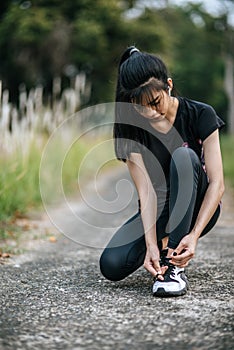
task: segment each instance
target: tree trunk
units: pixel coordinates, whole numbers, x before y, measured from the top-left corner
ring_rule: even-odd
[[[234,134],[234,60],[232,56],[228,54],[225,58],[225,79],[224,84],[228,99],[228,131],[230,134]]]

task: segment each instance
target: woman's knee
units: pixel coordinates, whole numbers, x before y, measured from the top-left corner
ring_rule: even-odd
[[[179,147],[174,151],[172,155],[172,160],[173,158],[174,162],[181,162],[183,165],[185,161],[193,162],[199,162],[199,159],[197,155],[194,150],[188,147]]]
[[[114,281],[118,281],[124,278],[126,276],[121,276],[120,269],[120,264],[119,257],[118,255],[114,253],[114,248],[106,248],[103,252],[100,258],[99,265],[100,263],[100,270],[103,276],[109,280]]]
[[[198,169],[197,170],[201,168],[201,163],[199,158],[195,152],[191,148],[185,147],[179,147],[174,151],[172,155],[171,168],[172,171],[175,170],[177,171],[182,170],[185,175],[187,171],[188,172],[192,174],[194,171],[194,169]]]

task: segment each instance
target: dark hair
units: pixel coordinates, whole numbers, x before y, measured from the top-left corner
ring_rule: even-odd
[[[144,137],[145,124],[143,118],[135,110],[132,105],[132,101],[137,104],[142,104],[142,98],[152,101],[154,91],[167,90],[168,88],[168,72],[166,66],[160,58],[152,54],[141,52],[134,46],[130,46],[123,53],[119,63],[118,74],[115,102],[116,101],[114,132],[115,146],[115,150],[117,158],[124,161],[126,160],[131,152],[133,141],[134,141],[141,145],[147,146]]]

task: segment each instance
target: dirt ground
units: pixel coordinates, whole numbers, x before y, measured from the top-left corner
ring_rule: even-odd
[[[152,297],[152,277],[142,268],[121,282],[109,282],[100,275],[98,260],[102,250],[101,245],[105,239],[105,234],[100,236],[101,243],[98,248],[90,247],[77,243],[57,231],[48,220],[45,214],[31,217],[32,229],[25,234],[24,253],[7,259],[6,263],[0,266],[1,301],[0,316],[0,349],[9,350],[47,350],[60,349],[79,350],[83,349],[98,350],[106,349],[127,350],[137,349],[178,350],[234,350],[233,293],[234,217],[234,207],[233,198],[228,189],[224,197],[222,214],[215,228],[205,237],[199,241],[196,256],[187,269],[190,286],[189,292],[183,297],[162,299]],[[104,190],[107,194],[112,191],[115,179],[109,177],[104,182]],[[100,222],[100,213],[94,210],[92,216],[94,222]],[[88,236],[87,228],[80,226],[79,230],[83,237]],[[65,218],[65,212],[60,208],[58,212],[62,219],[69,225]],[[98,246],[99,237],[96,236],[94,244]],[[83,214],[89,215],[78,205],[77,210],[83,210]],[[131,207],[128,212],[135,211]],[[123,189],[123,193],[128,193]]]

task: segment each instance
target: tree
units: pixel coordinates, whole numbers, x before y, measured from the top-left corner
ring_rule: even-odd
[[[201,5],[191,4],[184,8],[174,8],[162,10],[167,16],[170,34],[174,36],[172,55],[173,59],[172,70],[179,90],[182,94],[194,99],[200,100],[213,105],[217,111],[219,115],[226,119],[227,109],[226,110],[227,98],[223,86],[224,73],[223,46],[224,36],[225,36],[222,16],[215,17],[209,14],[202,9]]]
[[[2,12],[2,20],[0,24],[0,77],[3,81],[4,87],[8,87],[11,92],[11,98],[16,101],[18,93],[18,86],[23,82],[29,88],[40,82],[49,91],[54,76],[62,76],[64,85],[71,77],[71,66],[74,74],[80,70],[84,71],[92,83],[92,98],[91,103],[103,102],[113,98],[114,83],[110,83],[116,70],[117,58],[122,49],[128,42],[128,27],[123,15],[124,11],[135,3],[134,1],[106,0],[76,0],[72,1],[54,0],[35,0],[31,2],[17,1],[9,4]]]
[[[223,50],[223,54],[225,66],[225,76],[224,85],[228,101],[228,115],[227,119],[228,125],[228,130],[230,134],[234,134],[234,27],[229,22],[229,14],[234,12],[234,0],[227,0],[222,2],[223,10],[223,20],[225,31],[225,37]]]
[[[33,7],[25,9],[20,7],[17,3],[12,3],[9,7],[8,11],[4,13],[0,26],[0,74],[5,86],[9,88],[12,94],[13,100],[17,95],[18,86],[24,81],[29,87],[39,82],[45,82],[47,67],[44,63],[47,54],[44,50],[44,46],[53,30],[56,20],[50,12],[49,9],[43,8],[37,8]]]
[[[31,2],[16,0],[4,2],[0,7],[0,78],[6,87],[11,91],[13,100],[17,100],[18,88],[23,81],[29,89],[40,82],[48,92],[51,88],[52,79],[56,76],[61,76],[64,88],[76,72],[84,71],[92,86],[92,91],[90,104],[113,101],[116,81],[117,66],[120,54],[127,46],[135,44],[142,50],[153,52],[162,57],[168,65],[179,91],[186,96],[213,104],[221,116],[225,117],[227,110],[227,96],[224,90],[223,81],[225,66],[225,46],[230,37],[233,38],[233,28],[225,28],[227,17],[225,13],[215,17],[205,12],[201,5],[189,5],[185,7],[165,6],[165,0],[159,3],[165,7],[141,6],[141,12],[135,17],[127,17],[128,9],[132,9],[139,4],[141,0],[75,0],[71,1],[57,0],[32,0]]]

